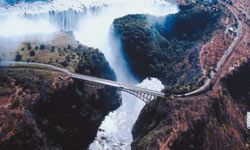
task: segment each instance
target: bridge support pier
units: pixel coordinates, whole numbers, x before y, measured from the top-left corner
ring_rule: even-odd
[[[148,103],[152,101],[152,100],[156,98],[156,96],[149,94],[143,92],[130,90],[126,89],[119,89],[119,88],[117,89],[128,93],[135,96],[136,97],[142,100],[146,103]],[[104,89],[106,86],[102,84],[94,83],[95,82],[84,81],[84,84],[89,88],[93,90],[95,90]]]
[[[152,101],[152,100],[156,98],[156,96],[145,93],[132,91],[133,90],[122,90],[124,91],[132,95],[133,95],[138,98],[142,100],[146,103],[148,103]]]

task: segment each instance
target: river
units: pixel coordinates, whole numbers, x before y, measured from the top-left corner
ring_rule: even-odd
[[[179,10],[176,5],[168,3],[164,1],[154,1],[140,0],[136,1],[130,0],[116,0],[106,8],[103,9],[98,15],[94,15],[90,14],[83,20],[79,27],[79,30],[75,32],[77,39],[82,43],[86,45],[98,48],[103,52],[106,58],[115,72],[118,80],[120,82],[142,86],[148,88],[150,87],[155,90],[160,90],[164,87],[161,82],[154,78],[150,80],[148,79],[140,84],[138,82],[133,75],[122,53],[120,42],[114,35],[113,30],[112,23],[114,19],[119,18],[128,14],[149,14],[159,16],[167,15],[171,13],[175,13]],[[135,97],[128,94],[122,92],[122,104],[119,109],[115,111],[110,113],[105,119],[100,127],[95,141],[90,145],[90,149],[96,150],[97,149],[103,150],[104,149],[130,149],[130,145],[132,141],[132,137],[131,133],[133,125],[138,117],[140,111],[145,103]]]
[[[136,85],[156,90],[160,90],[164,87],[159,80],[153,78],[147,79],[140,83],[136,80],[128,65],[128,64],[122,53],[120,41],[114,36],[112,24],[114,19],[122,17],[128,14],[150,14],[156,16],[164,16],[169,14],[178,13],[178,5],[162,0],[96,0],[91,2],[88,0],[55,0],[50,3],[41,2],[25,4],[26,3],[19,4],[15,6],[10,6],[0,9],[0,12],[8,14],[8,10],[12,15],[4,21],[0,21],[0,26],[6,29],[0,31],[0,36],[12,37],[37,33],[50,33],[54,32],[60,28],[60,30],[73,30],[75,36],[82,44],[96,48],[103,52],[109,63],[116,73],[117,79],[120,82]],[[99,131],[94,142],[90,145],[89,149],[97,150],[98,149],[130,149],[130,145],[132,141],[132,136],[131,134],[132,128],[141,110],[145,103],[133,96],[122,92],[122,105],[116,110],[108,115],[103,122],[99,129]],[[97,12],[86,12],[86,9],[91,8],[98,8],[93,10]],[[29,17],[22,17],[15,15],[18,14],[25,15],[28,13]],[[59,13],[61,9],[66,13]],[[8,30],[7,27],[13,28],[13,30]],[[53,13],[48,13],[55,10],[57,11]],[[0,3],[2,5],[7,5],[3,3]],[[19,27],[15,25],[19,23]],[[37,10],[40,9],[41,13]]]

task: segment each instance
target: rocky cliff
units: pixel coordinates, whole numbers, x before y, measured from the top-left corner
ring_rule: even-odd
[[[132,144],[132,149],[173,149],[177,150],[188,149],[211,149],[215,150],[228,149],[232,150],[239,149],[250,149],[250,133],[246,126],[245,116],[249,107],[249,91],[250,83],[248,78],[250,71],[250,62],[248,62],[241,65],[241,66],[221,80],[220,84],[222,88],[215,93],[213,92],[199,96],[187,98],[173,99],[168,98],[164,99],[158,99],[145,106],[140,115],[133,129],[133,136],[135,140]]]
[[[132,70],[134,71],[138,78],[142,80],[147,77],[155,77],[159,79],[167,86],[178,87],[173,91],[178,92],[183,92],[197,88],[202,83],[200,77],[202,76],[202,72],[199,59],[199,53],[201,49],[201,45],[209,41],[213,35],[214,31],[224,27],[220,24],[220,19],[223,15],[223,6],[221,9],[213,5],[202,4],[188,4],[190,5],[180,6],[180,13],[175,14],[164,17],[157,17],[146,15],[130,15],[114,20],[114,27],[117,35],[120,39],[123,46],[124,52],[130,62]]]
[[[230,34],[226,34],[229,27],[237,30],[237,21],[229,10],[224,5],[218,4],[209,4],[200,0],[193,4],[193,1],[180,1],[180,12],[176,14],[165,17],[159,18],[147,15],[129,15],[115,20],[114,25],[117,34],[123,44],[124,52],[131,63],[131,67],[140,80],[148,76],[153,76],[159,78],[167,86],[165,91],[180,93],[195,89],[202,81],[201,77],[203,73],[213,69],[234,39],[236,33]],[[242,64],[236,69],[229,64],[237,62],[229,59],[228,64],[222,70],[221,76],[225,76],[225,70],[234,70],[221,79],[208,91],[195,96],[191,96],[183,98],[172,97],[160,98],[154,100],[145,106],[141,112],[132,130],[134,140],[131,145],[133,149],[160,149],[164,150],[169,149],[179,150],[194,149],[202,149],[215,150],[228,149],[232,150],[239,149],[250,149],[249,131],[246,127],[246,122],[245,118],[246,114],[249,109],[249,91],[250,83],[248,78],[250,69],[249,62]],[[237,47],[232,55],[237,56],[237,60],[242,61],[248,56],[240,54],[249,50],[245,47],[241,47],[243,43],[249,43],[244,40],[239,42],[241,46]],[[250,31],[245,27],[243,32]],[[245,39],[249,38],[246,33]]]
[[[66,75],[59,72],[35,69],[27,70],[19,69],[21,70],[0,69],[0,149],[9,150],[16,149],[35,150],[45,150],[43,149],[54,150],[87,149],[88,145],[94,140],[96,134],[99,126],[106,115],[111,111],[117,108],[121,102],[119,94],[116,90],[108,88],[102,89],[92,88],[84,84],[84,81],[73,80]],[[103,54],[96,49],[89,48],[74,41],[70,33],[60,33],[54,40],[46,43],[32,42],[23,43],[19,48],[14,59],[18,61],[30,61],[47,63],[66,68],[71,71],[114,80],[115,80],[115,75],[113,71],[110,67]]]

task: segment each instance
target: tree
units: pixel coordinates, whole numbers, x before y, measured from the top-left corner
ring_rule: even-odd
[[[66,48],[71,49],[71,45],[67,45],[69,46]]]
[[[35,51],[33,50],[30,51],[30,55],[31,57],[35,56]]]
[[[51,52],[54,52],[55,50],[55,46],[52,46],[51,48]]]
[[[32,49],[31,43],[27,43],[27,47],[29,51],[30,50]]]
[[[20,53],[18,51],[15,58],[15,61],[21,61],[22,59],[22,55],[18,54]]]
[[[45,45],[43,44],[40,45],[40,50],[44,50],[45,49]]]

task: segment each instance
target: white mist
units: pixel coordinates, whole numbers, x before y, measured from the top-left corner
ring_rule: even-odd
[[[129,67],[121,52],[120,42],[112,35],[112,23],[114,19],[130,14],[149,14],[157,16],[164,16],[170,14],[177,13],[178,9],[177,5],[169,3],[164,0],[55,0],[50,3],[39,2],[28,4],[23,3],[13,6],[5,6],[2,0],[0,0],[0,45],[3,49],[1,50],[5,52],[7,48],[11,49],[18,43],[26,39],[34,38],[37,34],[40,39],[42,35],[47,35],[59,30],[55,23],[50,21],[48,17],[43,13],[47,13],[52,10],[57,11],[63,11],[72,8],[81,11],[86,7],[89,8],[93,6],[100,6],[102,11],[94,15],[90,13],[83,17],[83,19],[79,25],[79,28],[74,31],[76,38],[83,44],[97,48],[98,48],[102,51],[117,75],[117,81],[135,85],[138,83],[129,69]],[[95,141],[91,144],[90,149],[96,150],[99,149],[130,149],[130,144],[132,141],[132,137],[131,133],[132,127],[136,120],[140,111],[144,105],[144,103],[133,96],[122,92],[122,97],[123,101],[121,107],[108,115],[103,122],[100,128],[105,131],[99,131]],[[163,87],[157,79],[148,80],[148,79],[143,82],[144,87],[148,88],[152,85],[154,90],[161,90]],[[27,14],[35,14],[38,16],[31,19],[20,15]],[[11,12],[15,15],[10,15]]]
[[[16,50],[16,49],[21,42],[28,41],[31,39],[34,40],[45,41],[49,40],[51,36],[48,36],[51,34],[59,30],[55,27],[55,26],[51,24],[49,20],[44,18],[37,18],[32,20],[25,18],[25,17],[14,14],[9,14],[6,16],[1,16],[0,14],[0,55],[2,59],[6,59],[7,60],[14,56],[13,52],[14,54]]]
[[[49,21],[44,19],[40,19],[30,20],[20,16],[16,15],[9,15],[6,17],[2,17],[0,23],[0,28],[1,28],[0,32],[0,36],[7,37],[19,37],[32,34],[46,34],[51,33],[56,31],[56,29]]]
[[[102,9],[102,11],[97,15],[88,14],[84,19],[80,25],[78,30],[74,32],[77,39],[83,44],[97,48],[104,53],[105,56],[116,73],[117,79],[120,82],[136,85],[138,82],[130,71],[127,63],[123,56],[120,45],[119,40],[113,37],[112,28],[112,23],[114,19],[122,17],[128,14],[149,14],[157,16],[164,16],[170,14],[177,13],[178,9],[177,5],[169,3],[164,0],[110,0],[106,0],[108,7]],[[110,113],[105,119],[100,127],[95,141],[90,145],[89,149],[95,150],[112,149],[130,149],[130,145],[132,141],[132,133],[131,135],[132,128],[138,116],[140,111],[145,104],[145,103],[133,96],[129,94],[122,92],[122,105],[115,111]],[[152,87],[152,89],[161,91],[164,87],[159,80],[154,78],[150,80],[146,79],[143,83],[144,87],[148,88]]]

